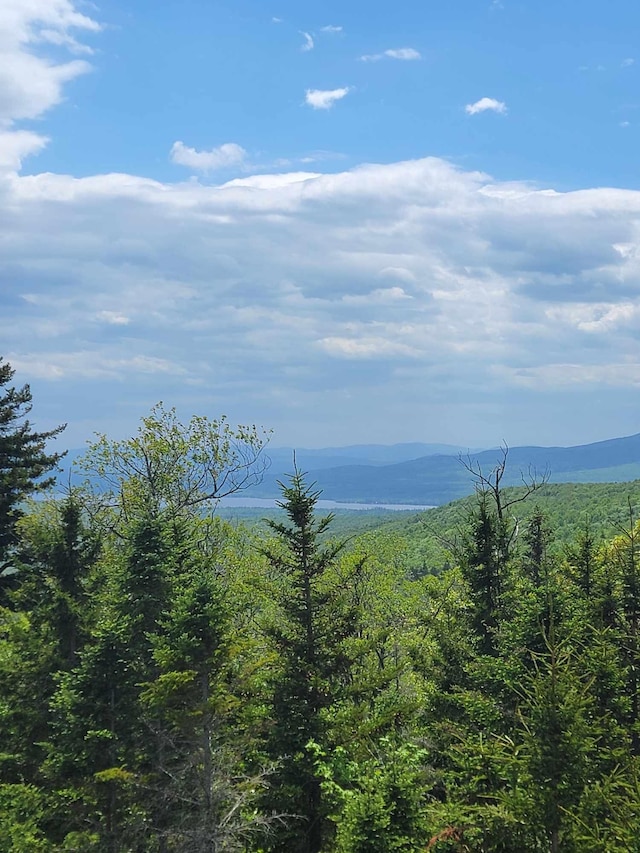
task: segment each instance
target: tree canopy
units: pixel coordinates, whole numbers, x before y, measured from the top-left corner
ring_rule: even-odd
[[[87,489],[13,506],[0,520],[17,572],[0,606],[0,850],[15,853],[501,853],[505,851],[627,853],[640,850],[640,527],[632,494],[606,536],[585,523],[555,547],[557,513],[545,516],[545,485],[525,512],[524,492],[503,491],[500,474],[484,481],[458,521],[459,535],[440,571],[416,571],[413,543],[385,527],[346,540],[332,538],[332,516],[317,516],[319,492],[298,470],[282,485],[281,514],[259,530],[223,522],[213,514],[217,497],[259,477],[265,435],[254,428],[230,428],[224,419],[179,421],[174,411],[156,407],[133,438],[113,443],[103,435],[88,453],[94,492],[105,499],[96,514],[96,495]],[[35,433],[24,418],[31,403],[28,388],[4,392],[7,446],[25,450],[3,456],[12,493],[20,502],[44,483],[60,455],[48,455],[43,443],[60,432]]]

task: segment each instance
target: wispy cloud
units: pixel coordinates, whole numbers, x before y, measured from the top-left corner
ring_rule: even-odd
[[[28,156],[37,153],[47,145],[48,138],[30,131],[21,130],[4,132],[0,131],[0,171],[4,168],[11,170],[19,171],[23,160]]]
[[[420,52],[414,48],[406,47],[405,48],[389,49],[377,54],[368,54],[360,57],[360,61],[369,62],[376,62],[388,58],[405,61],[414,61],[422,58]]]
[[[633,58],[626,58],[622,61],[621,66],[624,68],[630,67],[634,65],[635,63],[635,59]]]
[[[170,152],[170,158],[173,163],[185,166],[203,172],[209,172],[243,163],[246,157],[246,151],[239,145],[235,143],[226,143],[207,151],[199,151],[186,145],[181,141],[175,141]]]
[[[92,54],[92,48],[76,39],[72,33],[79,32],[85,35],[98,33],[102,28],[98,22],[78,11],[74,0],[0,0],[0,119],[0,170],[19,170],[25,157],[36,153],[46,146],[48,137],[32,131],[14,129],[16,124],[22,120],[38,119],[62,100],[65,84],[92,69],[86,60],[74,59],[68,61],[53,59],[46,47],[51,45],[72,54]]]
[[[325,33],[334,34],[338,34],[343,32],[343,27],[336,25],[327,25],[322,27],[321,28],[321,32]]]
[[[279,17],[275,17],[275,16],[271,18],[271,22],[275,24],[278,24],[283,23],[283,19]]]
[[[419,60],[421,56],[420,52],[413,48],[402,48],[398,49],[389,49],[384,52],[384,56],[395,59],[406,61]]]
[[[304,41],[300,49],[303,52],[307,52],[313,50],[314,46],[314,40],[311,34],[305,31],[300,31],[300,33],[303,37]]]
[[[91,53],[91,49],[74,38],[71,32],[96,33],[102,29],[99,23],[76,10],[72,0],[2,0],[0,16],[0,43],[2,47],[0,111],[0,125],[9,126],[19,120],[37,118],[61,101],[64,84],[76,77],[89,71],[91,67],[86,61],[76,59],[66,62],[53,61],[49,56],[38,56],[38,46],[45,44],[54,45],[76,53]]]
[[[345,159],[346,155],[339,152],[323,150],[316,150],[304,155],[299,158],[299,162],[305,164],[330,160],[338,160]]]
[[[110,325],[127,325],[131,322],[129,317],[119,312],[110,310],[102,310],[96,314],[95,319],[100,322],[103,322]]]
[[[475,115],[483,112],[490,111],[502,114],[506,114],[507,110],[506,104],[493,98],[484,97],[473,103],[467,104],[464,111],[469,115]]]
[[[330,109],[335,103],[343,98],[351,91],[351,87],[343,87],[331,90],[327,90],[307,89],[305,95],[305,103],[315,109]]]

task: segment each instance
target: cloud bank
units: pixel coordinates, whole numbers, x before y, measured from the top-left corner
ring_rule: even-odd
[[[83,39],[100,28],[65,0],[5,0],[0,13],[0,45],[4,52],[0,81],[0,284],[3,320],[3,353],[33,386],[44,428],[69,419],[68,442],[79,444],[95,429],[125,435],[158,398],[193,411],[276,427],[276,440],[300,445],[421,439],[494,444],[499,440],[576,442],[609,436],[614,419],[619,431],[637,432],[638,342],[640,335],[640,192],[605,188],[560,192],[523,183],[506,183],[436,158],[363,165],[336,173],[298,172],[248,175],[211,186],[197,182],[165,183],[131,174],[100,174],[82,178],[57,174],[21,175],[22,160],[42,149],[47,137],[15,126],[22,119],[40,116],[62,99],[64,83],[89,70]],[[171,160],[196,171],[246,167],[244,150],[235,142],[200,151],[179,141],[172,146]],[[347,88],[306,91],[307,105],[326,110],[351,91]],[[466,107],[469,114],[507,110],[503,102],[486,97]],[[46,43],[69,53],[68,60],[43,59],[37,48]]]
[[[160,397],[200,410],[210,404],[240,419],[259,419],[282,430],[279,439],[311,443],[349,438],[330,431],[342,419],[353,433],[391,441],[401,423],[416,435],[483,435],[483,423],[514,407],[537,408],[538,441],[554,406],[575,392],[638,394],[637,341],[640,331],[640,192],[606,189],[560,193],[523,184],[502,183],[435,158],[361,167],[334,174],[304,173],[247,177],[216,186],[162,183],[130,175],[99,175],[81,179],[49,174],[24,177],[8,171],[0,183],[0,217],[5,242],[0,267],[0,289],[5,296],[4,353],[28,378],[60,382],[103,420],[113,406],[129,419]],[[574,397],[575,418],[586,418]],[[591,424],[599,417],[591,402]]]

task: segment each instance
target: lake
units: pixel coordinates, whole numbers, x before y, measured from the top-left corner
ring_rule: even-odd
[[[423,511],[433,508],[433,506],[397,504],[365,503],[346,503],[329,500],[319,499],[316,504],[317,508],[322,510],[377,511]],[[276,499],[267,499],[229,496],[220,500],[219,506],[229,508],[250,508],[271,509],[277,507]]]

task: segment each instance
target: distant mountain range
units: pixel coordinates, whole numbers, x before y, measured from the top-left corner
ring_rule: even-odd
[[[475,485],[463,461],[489,474],[501,457],[501,449],[480,450],[445,444],[408,443],[391,445],[370,444],[328,448],[294,450],[297,468],[307,473],[309,482],[315,482],[325,498],[341,502],[410,504],[427,506],[442,505],[471,493]],[[547,477],[551,483],[626,482],[640,478],[640,433],[632,436],[571,447],[513,447],[509,449],[507,467],[503,482],[505,486],[521,484],[523,476]],[[293,469],[294,448],[266,448],[271,463],[260,485],[241,493],[247,497],[276,498],[280,496],[278,481],[285,481]],[[69,481],[68,471],[73,462],[84,451],[72,450],[65,459],[57,482],[64,487]],[[82,478],[75,476],[71,479],[76,482]]]
[[[322,470],[339,467],[358,466],[362,465],[376,467],[405,462],[427,456],[442,455],[458,457],[461,453],[469,452],[468,448],[447,444],[432,444],[415,442],[390,445],[374,444],[363,444],[315,449],[294,449],[289,447],[267,448],[267,453],[271,461],[271,470],[281,472],[290,472],[293,467],[294,453],[297,466],[302,470]]]
[[[440,505],[464,496],[474,491],[474,480],[461,459],[489,474],[501,457],[500,449],[476,451],[449,445],[399,444],[394,446],[369,445],[296,451],[296,462],[299,469],[307,472],[310,481],[315,481],[326,499],[346,502],[397,503]],[[504,485],[519,485],[524,476],[548,477],[549,482],[623,482],[640,479],[640,434],[572,447],[514,447],[509,449]],[[279,493],[277,482],[291,472],[293,465],[293,448],[277,448],[269,451],[271,466],[260,485],[245,494],[255,497],[277,497]]]

